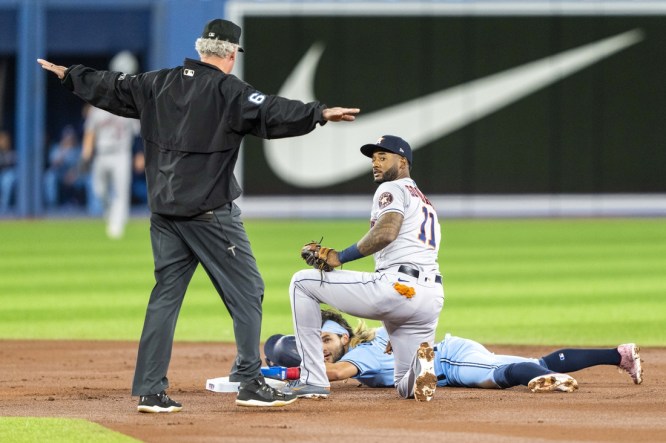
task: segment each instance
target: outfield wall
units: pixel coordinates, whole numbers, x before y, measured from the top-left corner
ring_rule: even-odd
[[[455,216],[589,216],[666,215],[666,125],[661,125],[661,101],[666,98],[666,66],[660,43],[666,39],[666,2],[425,2],[357,3],[321,2],[288,7],[274,3],[228,2],[228,16],[244,25],[246,55],[239,70],[248,82],[305,101],[316,98],[330,105],[359,106],[363,114],[351,125],[330,125],[302,138],[273,141],[246,139],[243,155],[244,208],[254,214],[367,214],[368,196],[373,190],[368,160],[358,153],[358,147],[385,134],[401,135],[415,148],[413,177],[443,212]],[[266,33],[280,38],[266,39]]]

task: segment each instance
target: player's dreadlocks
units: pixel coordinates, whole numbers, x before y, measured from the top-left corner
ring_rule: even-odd
[[[375,337],[375,329],[369,329],[363,320],[359,320],[358,325],[353,330],[347,321],[340,312],[332,309],[321,309],[322,321],[322,325],[328,320],[334,321],[344,328],[348,332],[350,339],[349,347],[354,347],[361,343],[372,341]]]

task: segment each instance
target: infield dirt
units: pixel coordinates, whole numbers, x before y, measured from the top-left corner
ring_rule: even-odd
[[[378,442],[544,442],[613,442],[666,441],[666,348],[645,348],[641,350],[645,375],[643,385],[634,385],[628,376],[606,366],[587,369],[573,374],[579,383],[579,390],[573,393],[532,394],[525,386],[502,390],[439,388],[432,402],[425,403],[399,399],[394,389],[374,389],[361,387],[354,381],[333,383],[331,396],[325,400],[302,399],[284,408],[243,408],[235,405],[233,394],[215,393],[205,390],[206,379],[227,375],[236,351],[233,344],[205,343],[176,343],[171,361],[169,394],[184,405],[183,412],[172,414],[143,414],[136,412],[137,398],[129,397],[137,344],[129,342],[89,341],[0,341],[0,416],[83,418],[146,442],[209,442],[228,441],[251,442],[325,442],[356,441],[365,443]],[[496,353],[537,356],[554,351],[557,347],[487,346]]]

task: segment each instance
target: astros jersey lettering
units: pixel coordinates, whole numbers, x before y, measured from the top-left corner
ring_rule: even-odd
[[[409,265],[413,268],[420,269],[430,272],[439,273],[437,259],[441,237],[441,232],[437,214],[432,205],[410,177],[380,184],[374,196],[370,222],[372,227],[382,215],[389,212],[400,212],[404,218],[398,237],[386,247],[374,254],[375,264],[377,270],[387,269],[396,265]]]

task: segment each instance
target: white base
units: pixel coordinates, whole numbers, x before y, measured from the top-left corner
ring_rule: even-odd
[[[220,377],[207,380],[206,385],[206,389],[210,391],[224,393],[237,393],[239,389],[240,382],[230,382],[228,376],[226,377]],[[283,388],[286,384],[285,382],[269,378],[265,378],[266,383],[270,386],[274,388],[279,389]]]

